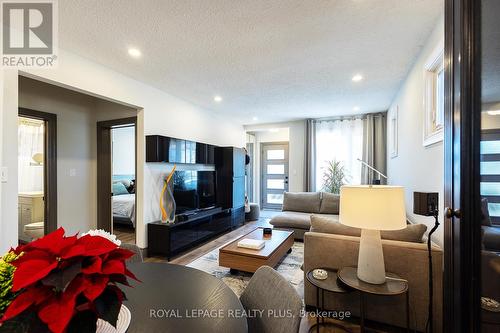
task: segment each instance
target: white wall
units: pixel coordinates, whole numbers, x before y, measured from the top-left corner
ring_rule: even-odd
[[[135,175],[135,126],[131,127],[125,127],[112,129],[112,143],[113,141],[112,150],[113,158],[112,163],[113,171],[113,175]]]
[[[424,110],[423,106],[424,86],[424,65],[431,53],[444,38],[444,17],[442,17],[426,43],[421,53],[413,66],[391,105],[391,109],[399,105],[398,150],[398,156],[392,159],[388,151],[387,170],[390,184],[405,186],[406,192],[406,207],[409,220],[414,223],[425,223],[428,227],[428,232],[434,224],[434,219],[413,214],[413,191],[432,192],[439,192],[440,207],[440,214],[441,226],[433,236],[433,240],[439,245],[443,246],[443,228],[442,224],[444,205],[443,195],[444,183],[444,158],[443,143],[440,142],[428,147],[423,147],[423,130]]]
[[[28,70],[25,74],[57,85],[134,107],[138,109],[138,142],[137,196],[138,204],[136,208],[137,220],[137,240],[140,247],[147,247],[146,223],[153,221],[157,218],[152,211],[143,211],[142,206],[153,200],[157,189],[142,187],[149,182],[143,177],[149,177],[144,157],[144,135],[158,134],[221,145],[243,147],[245,139],[243,127],[212,112],[200,108],[153,87],[128,77],[101,65],[60,49],[58,67],[53,69],[37,70]],[[18,70],[4,70],[2,79],[4,95],[2,102],[2,158],[1,165],[9,168],[10,182],[2,184],[0,220],[2,224],[2,241],[0,249],[5,249],[17,243],[17,180],[17,165],[17,84]]]
[[[305,191],[305,145],[306,125],[304,120],[299,121],[276,123],[256,125],[249,125],[245,126],[245,131],[254,133],[256,137],[254,167],[254,194],[256,202],[260,202],[260,143],[265,142],[289,141],[289,191]],[[280,131],[270,132],[271,129],[283,129]]]

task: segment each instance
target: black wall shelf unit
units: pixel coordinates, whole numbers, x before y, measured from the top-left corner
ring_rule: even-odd
[[[192,141],[157,135],[146,136],[146,162],[163,162],[172,163],[195,164],[215,164],[215,152],[216,146]]]

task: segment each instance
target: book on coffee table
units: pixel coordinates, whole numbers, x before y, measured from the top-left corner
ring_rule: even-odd
[[[265,242],[264,240],[252,239],[246,238],[241,240],[240,240],[237,245],[239,247],[243,248],[259,250],[265,247]]]

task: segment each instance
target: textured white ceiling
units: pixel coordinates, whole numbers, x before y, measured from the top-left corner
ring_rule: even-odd
[[[412,64],[443,11],[443,0],[105,0],[63,0],[59,2],[60,47],[88,58],[200,106],[231,117],[244,124],[253,123],[252,118],[257,116],[259,123],[311,117],[320,117],[386,110]],[[130,46],[139,48],[143,55],[141,59],[133,59],[126,53]],[[350,80],[355,73],[362,73],[366,80],[356,84]],[[215,94],[223,96],[223,102],[217,105],[213,100]],[[360,111],[354,113],[353,106],[360,106]]]

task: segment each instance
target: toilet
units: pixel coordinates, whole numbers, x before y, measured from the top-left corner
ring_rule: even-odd
[[[43,221],[39,222],[36,222],[24,225],[24,233],[28,236],[33,239],[37,239],[43,237],[44,235],[44,222]]]

